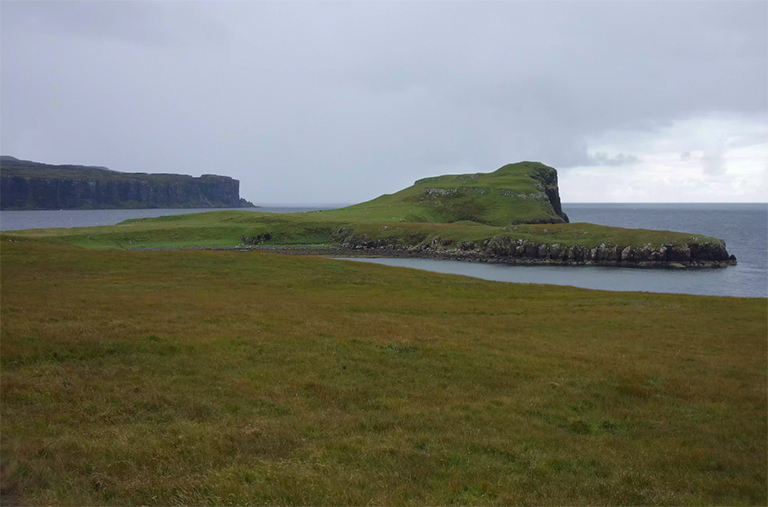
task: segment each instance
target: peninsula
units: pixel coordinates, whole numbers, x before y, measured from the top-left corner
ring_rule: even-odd
[[[419,257],[519,264],[595,265],[637,267],[723,267],[737,263],[735,257],[728,254],[724,240],[691,233],[617,228],[584,223],[570,223],[561,206],[556,169],[537,162],[521,162],[506,165],[491,173],[440,176],[420,180],[404,190],[345,208],[302,213],[280,214],[235,210],[128,220],[116,226],[37,230],[13,233],[37,237],[49,237],[74,245],[96,248],[169,248],[192,247],[285,250],[329,254]]]
[[[210,208],[255,207],[251,203],[239,197],[239,181],[230,177],[206,174],[199,177],[175,174],[122,173],[103,167],[75,165],[53,165],[17,159],[10,156],[1,156],[0,161],[0,210],[11,210],[155,208]]]

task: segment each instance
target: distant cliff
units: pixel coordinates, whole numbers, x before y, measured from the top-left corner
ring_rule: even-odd
[[[194,177],[188,175],[133,173],[124,173],[101,167],[69,165],[52,165],[22,160],[3,155],[0,159],[0,209],[7,210],[38,209],[105,209],[128,208],[201,208],[254,207],[251,203],[239,197],[239,181],[227,176],[205,175]]]

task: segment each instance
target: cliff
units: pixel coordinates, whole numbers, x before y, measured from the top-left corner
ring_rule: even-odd
[[[373,200],[345,208],[343,213],[354,212],[372,220],[415,222],[448,223],[467,221],[496,226],[506,226],[514,224],[549,224],[568,223],[568,218],[562,210],[558,187],[557,171],[553,168],[537,162],[522,162],[506,165],[493,172],[432,177],[419,180],[412,186],[393,194],[384,195]]]
[[[335,235],[342,248],[365,255],[425,258],[511,264],[590,265],[632,267],[704,268],[723,267],[737,264],[735,256],[728,254],[724,241],[713,238],[691,237],[687,242],[675,243],[633,245],[607,243],[603,242],[596,246],[570,245],[563,243],[546,243],[500,235],[476,241],[464,241],[456,243],[436,237],[415,245],[403,244],[393,237],[373,239],[366,234],[356,235],[348,228],[341,228]]]
[[[127,208],[198,208],[253,207],[251,203],[239,197],[239,181],[226,176],[206,175],[199,177],[170,174],[124,173],[101,167],[69,165],[52,165],[22,160],[3,155],[0,159],[0,209],[7,210],[34,209],[104,209]]]

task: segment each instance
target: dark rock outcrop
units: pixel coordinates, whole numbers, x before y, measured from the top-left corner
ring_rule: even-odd
[[[1,157],[0,162],[0,209],[6,210],[21,209],[104,209],[127,208],[197,208],[250,207],[254,205],[239,197],[239,181],[226,176],[206,175],[195,177],[187,175],[132,173],[122,173],[101,167],[81,166],[59,166],[19,160],[12,157]]]
[[[537,180],[543,185],[543,189],[556,214],[562,218],[567,224],[569,220],[562,208],[559,192],[557,172],[555,169],[548,167],[538,167],[532,175],[533,178]]]
[[[693,239],[686,245],[665,244],[660,246],[644,245],[639,247],[604,244],[591,248],[579,245],[568,246],[557,243],[539,243],[507,236],[497,236],[479,241],[461,242],[455,245],[438,237],[415,245],[403,244],[394,237],[373,239],[364,234],[356,235],[347,227],[336,231],[335,238],[343,248],[368,254],[401,257],[413,257],[518,264],[592,265],[632,267],[667,267],[671,268],[722,267],[736,264],[736,258],[728,253],[724,242],[699,242]]]
[[[241,236],[241,244],[246,245],[259,245],[266,241],[272,240],[272,234],[269,232],[266,233],[258,234],[254,236]]]

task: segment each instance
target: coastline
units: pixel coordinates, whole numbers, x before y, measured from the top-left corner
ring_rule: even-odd
[[[480,250],[442,249],[435,249],[420,247],[362,247],[352,248],[343,246],[327,245],[239,245],[230,247],[219,246],[199,247],[159,247],[130,249],[136,251],[181,250],[223,250],[247,252],[252,251],[259,251],[289,255],[309,255],[329,257],[373,257],[445,260],[513,265],[580,266],[620,267],[629,268],[652,269],[696,269],[721,268],[737,265],[737,259],[712,260],[696,259],[686,261],[670,260],[646,260],[608,259],[603,257],[609,249],[615,252],[617,247],[586,249],[588,257],[583,257],[579,260],[573,259],[551,258],[551,250],[547,257],[532,257],[488,254]],[[634,255],[631,259],[645,259]],[[548,251],[541,249],[542,255]],[[535,252],[541,251],[536,247]]]

